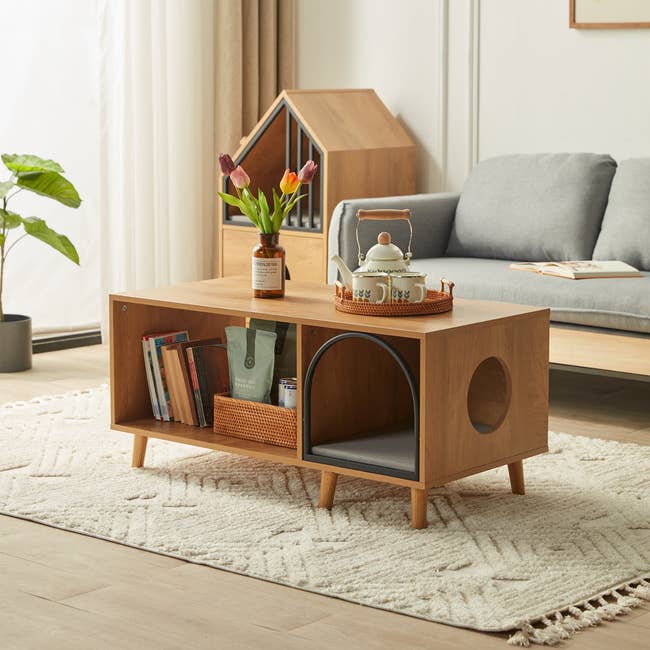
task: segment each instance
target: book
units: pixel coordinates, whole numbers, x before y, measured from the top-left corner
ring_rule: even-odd
[[[153,372],[150,348],[148,342],[148,337],[142,337],[142,343],[147,383],[154,417],[158,420],[162,420],[162,417],[154,379]]]
[[[188,362],[189,372],[191,381],[192,393],[195,404],[196,413],[197,413],[198,426],[205,427],[206,423],[202,408],[198,408],[201,401],[198,377],[194,356],[193,348],[189,347],[186,351]]]
[[[162,347],[176,342],[187,341],[189,337],[187,330],[183,331],[176,331],[163,334],[149,335],[148,342],[150,347],[154,380],[159,401],[162,418],[165,421],[170,421],[174,419],[173,409],[171,404],[164,366],[162,359]]]
[[[227,354],[227,345],[219,343],[190,345],[186,351],[188,359],[197,414],[200,427],[212,426],[213,420],[213,400],[216,393],[229,393],[229,378]]]
[[[183,423],[198,426],[199,424],[191,378],[188,357],[186,353],[187,348],[191,346],[214,344],[221,344],[221,337],[197,339],[165,346],[163,354],[167,351],[167,356],[164,361],[165,367],[173,374],[170,398],[172,398],[172,408],[174,408],[174,395],[180,409],[180,418]]]
[[[181,374],[180,363],[177,352],[174,345],[161,347],[162,360],[168,387],[169,395],[175,421],[179,421],[183,423],[191,423],[185,408],[184,391],[184,387]]]
[[[621,261],[600,261],[588,260],[586,261],[542,262],[526,262],[510,264],[510,269],[533,272],[548,275],[571,279],[621,278],[626,277],[641,277],[641,273],[635,268]]]

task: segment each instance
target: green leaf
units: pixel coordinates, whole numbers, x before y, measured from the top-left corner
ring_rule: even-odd
[[[218,192],[218,194],[227,204],[238,208],[242,211],[242,201],[238,198],[226,193]]]
[[[273,225],[270,219],[270,212],[268,203],[266,197],[260,188],[258,191],[258,204],[260,208],[260,220],[265,228],[265,232],[273,232]]]
[[[298,201],[307,196],[309,196],[307,194],[303,194],[298,196],[292,201],[285,206],[285,212],[290,213],[293,208]]]
[[[14,183],[10,180],[4,182],[0,182],[0,199],[4,198],[8,193],[14,186]]]
[[[30,235],[47,244],[64,255],[74,263],[79,264],[79,256],[74,246],[67,237],[56,232],[48,227],[44,220],[36,217],[30,217],[23,220],[24,229]]]
[[[81,200],[74,186],[66,179],[58,173],[54,172],[47,172],[43,173],[30,173],[18,176],[16,183],[20,187],[55,200],[69,207],[78,208],[81,203]]]
[[[246,202],[252,205],[256,212],[259,212],[259,205],[254,195],[250,192],[249,188],[244,188],[242,191],[242,199]]]
[[[261,230],[263,230],[263,225],[260,220],[258,207],[255,202],[254,198],[246,188],[242,191],[242,201],[244,205],[243,213]]]
[[[37,156],[29,154],[2,154],[2,160],[7,168],[17,173],[34,172],[57,172],[62,173],[64,170],[59,164],[52,160],[47,159],[43,159]]]
[[[226,193],[218,192],[218,194],[227,204],[238,208],[242,214],[248,217],[255,225],[259,227],[257,218],[256,214],[256,210],[250,211],[250,204],[246,205],[245,201]]]
[[[0,228],[5,229],[13,229],[19,226],[23,223],[22,217],[16,213],[6,210],[0,208]]]
[[[272,188],[274,206],[274,210],[272,218],[273,228],[274,232],[278,232],[280,230],[282,223],[284,219],[284,208],[282,202],[275,189],[276,188]]]
[[[6,238],[4,234],[0,233],[0,247],[1,249],[4,245]]]

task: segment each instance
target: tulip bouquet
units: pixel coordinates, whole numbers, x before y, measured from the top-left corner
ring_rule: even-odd
[[[223,192],[218,192],[219,196],[229,205],[237,207],[243,215],[247,216],[262,234],[273,234],[279,231],[285,219],[291,212],[294,207],[306,194],[298,194],[301,186],[311,183],[318,167],[312,160],[308,161],[298,173],[286,169],[279,185],[279,192],[272,187],[272,194],[273,210],[263,191],[259,189],[256,197],[250,190],[250,178],[240,165],[236,166],[230,155],[226,154],[219,154],[219,161],[222,172],[225,176],[230,178],[237,192],[236,196]]]

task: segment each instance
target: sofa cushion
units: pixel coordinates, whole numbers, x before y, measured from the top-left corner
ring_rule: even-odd
[[[644,270],[650,270],[650,158],[626,160],[620,164],[614,177],[601,231],[594,250],[593,258],[600,260],[620,260]]]
[[[616,164],[610,156],[584,153],[563,154],[524,154],[501,156],[483,161],[474,168],[463,187],[447,251],[448,256],[479,257],[526,261],[577,260],[591,259],[594,247],[600,228]]]
[[[455,282],[454,296],[463,298],[502,301],[551,308],[551,320],[560,322],[646,333],[650,333],[650,273],[645,273],[639,278],[593,279],[571,280],[509,269],[509,261],[474,258],[447,258],[440,258],[412,260],[411,269],[427,272],[427,285],[439,289],[441,277],[446,277]]]

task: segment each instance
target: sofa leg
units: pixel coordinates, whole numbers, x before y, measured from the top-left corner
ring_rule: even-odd
[[[524,495],[525,491],[523,467],[523,461],[519,460],[508,464],[509,477],[510,479],[512,493],[517,494]]]
[[[417,529],[422,529],[427,528],[427,489],[411,488],[411,498],[412,520],[412,528]]]
[[[338,475],[335,473],[328,471],[322,471],[320,492],[319,507],[328,509],[332,508],[336,487]]]

